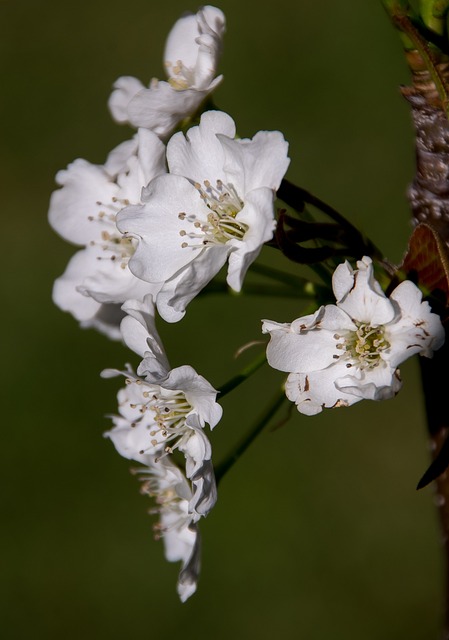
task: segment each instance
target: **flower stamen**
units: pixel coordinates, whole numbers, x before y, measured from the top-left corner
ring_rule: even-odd
[[[196,181],[192,184],[198,192],[201,199],[210,211],[207,216],[207,222],[201,222],[193,215],[188,215],[183,212],[178,213],[179,220],[186,220],[195,226],[195,232],[180,231],[181,236],[196,239],[201,239],[201,244],[182,242],[182,247],[204,248],[204,245],[217,244],[224,244],[232,239],[242,240],[250,227],[246,224],[235,219],[242,209],[244,204],[239,197],[235,187],[230,183],[226,184],[217,179],[215,187],[206,179],[202,185]]]
[[[150,410],[154,415],[149,429],[150,444],[147,449],[143,449],[138,453],[143,454],[157,446],[162,444],[173,443],[168,447],[166,447],[166,453],[162,453],[159,457],[164,457],[178,447],[181,439],[185,433],[189,428],[186,424],[186,418],[192,410],[192,406],[186,399],[184,392],[180,391],[171,392],[171,395],[163,395],[159,387],[148,385],[148,389],[141,394],[147,401],[139,403],[125,401],[129,408],[140,415],[134,422],[134,424],[139,423]],[[172,443],[174,439],[176,442]]]
[[[349,332],[345,337],[334,334],[334,339],[343,339],[343,342],[337,343],[336,348],[340,350],[345,350],[343,356],[347,359],[355,360],[361,369],[372,369],[380,364],[383,352],[390,348],[390,344],[384,334],[384,326],[372,327],[368,324],[364,323],[357,323],[357,330]]]

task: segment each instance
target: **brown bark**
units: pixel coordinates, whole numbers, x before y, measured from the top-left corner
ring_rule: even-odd
[[[416,173],[408,192],[414,225],[424,221],[429,224],[437,231],[445,245],[449,247],[449,122],[434,84],[417,52],[409,53],[409,64],[413,73],[413,86],[404,88],[402,92],[411,107],[416,136]],[[437,457],[446,441],[449,433],[449,336],[446,328],[446,342],[444,347],[436,353],[433,359],[422,358],[421,365],[422,378],[429,432],[431,453],[433,460]],[[442,531],[442,542],[445,553],[446,599],[446,624],[443,639],[449,640],[449,473],[446,469],[436,480],[436,499]],[[442,76],[449,77],[449,63],[443,62],[438,66]]]

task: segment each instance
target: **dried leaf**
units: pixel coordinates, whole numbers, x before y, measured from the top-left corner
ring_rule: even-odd
[[[446,301],[446,305],[449,304],[449,250],[434,227],[427,223],[420,223],[414,230],[409,242],[408,250],[400,269],[409,277],[428,290],[430,294],[439,291],[443,293]]]

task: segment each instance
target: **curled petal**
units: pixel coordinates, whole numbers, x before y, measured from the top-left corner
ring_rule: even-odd
[[[259,254],[264,243],[271,239],[275,228],[274,211],[274,194],[269,188],[258,188],[247,194],[245,200],[245,205],[235,219],[237,223],[247,225],[248,230],[245,234],[244,243],[239,240],[231,240],[226,244],[230,247],[229,264],[227,282],[234,291],[241,291],[244,278],[249,267]]]
[[[165,283],[157,297],[157,308],[162,318],[168,322],[177,322],[184,317],[186,306],[212,279],[220,270],[225,263],[229,252],[228,246],[217,245],[210,247],[204,251],[194,260],[180,270],[178,274]]]
[[[337,306],[348,314],[352,319],[369,324],[374,327],[391,322],[395,316],[395,310],[392,304],[382,291],[378,283],[374,278],[371,258],[366,257],[357,263],[358,269],[351,274],[352,269],[348,263],[338,266],[333,277],[333,286],[337,301]]]
[[[149,89],[141,89],[130,101],[128,107],[128,122],[136,127],[143,127],[151,130],[160,137],[164,139],[171,134],[180,121],[190,114],[195,112],[210,92],[218,85],[222,79],[220,75],[210,86],[206,92],[188,88],[182,91],[177,91],[168,82],[160,81],[153,83]]]
[[[339,390],[362,399],[377,400],[385,400],[394,397],[400,390],[402,383],[398,370],[385,363],[383,363],[371,370],[366,371],[358,369],[354,373],[354,375],[347,375],[335,380],[335,385]]]
[[[182,534],[183,551],[178,550],[176,560],[182,560],[182,567],[178,578],[177,591],[182,603],[184,602],[194,594],[196,590],[201,567],[201,539],[197,525],[191,524]],[[164,536],[164,543],[166,551],[166,558],[170,561],[173,556],[170,547],[174,544],[170,539],[170,532]],[[179,539],[180,537],[178,533],[177,547],[179,548],[180,544]]]
[[[128,122],[128,106],[130,102],[141,90],[145,89],[144,85],[136,78],[129,76],[124,76],[117,79],[113,86],[114,88],[109,99],[108,106],[112,116],[117,122],[122,123]]]
[[[427,357],[432,357],[434,351],[438,349],[443,345],[445,338],[444,329],[438,316],[431,311],[428,302],[422,302],[422,293],[411,281],[404,281],[393,291],[390,297],[399,307],[398,321],[388,326],[388,338],[391,344],[391,348],[388,359],[392,366],[397,366],[405,359],[417,353]]]
[[[157,365],[157,369],[160,373],[158,377],[166,377],[170,369],[167,357],[155,325],[153,296],[149,293],[142,301],[138,300],[128,300],[122,307],[123,311],[127,314],[121,324],[121,330],[125,344],[136,353],[142,356],[146,356],[146,363],[150,358],[156,361]],[[137,372],[141,375],[140,371]]]
[[[337,388],[335,381],[341,376],[345,375],[347,371],[343,363],[338,363],[320,371],[306,373],[292,373],[288,376],[286,384],[286,396],[297,405],[298,411],[306,415],[314,415],[319,413],[325,408],[349,406],[362,399],[353,394]]]

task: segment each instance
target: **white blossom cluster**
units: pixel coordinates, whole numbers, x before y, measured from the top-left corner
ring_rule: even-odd
[[[120,454],[143,465],[136,472],[143,481],[143,491],[154,498],[160,519],[154,530],[164,541],[166,558],[171,561],[183,561],[177,588],[183,602],[195,591],[200,565],[199,519],[207,515],[217,499],[211,447],[203,427],[215,427],[223,413],[216,401],[217,391],[189,365],[171,369],[155,326],[155,307],[167,322],[177,322],[184,316],[186,306],[228,261],[228,286],[239,292],[247,269],[266,241],[272,238],[275,225],[274,196],[288,166],[287,144],[280,132],[258,132],[253,139],[237,139],[235,123],[229,115],[218,111],[204,111],[198,125],[190,127],[186,134],[175,130],[186,125],[223,78],[216,75],[226,20],[221,10],[207,5],[194,14],[185,15],[176,22],[167,39],[164,58],[168,81],[151,80],[148,89],[133,77],[118,78],[108,104],[115,120],[138,128],[134,137],[113,149],[101,167],[79,158],[55,176],[60,188],[52,194],[49,212],[50,225],[64,238],[80,247],[55,283],[52,297],[57,305],[74,316],[83,327],[94,327],[112,339],[121,340],[142,359],[135,373],[129,365],[125,371],[105,370],[103,377],[124,375],[126,385],[118,392],[118,414],[112,417],[114,427],[106,434]]]
[[[227,262],[227,285],[240,292],[248,268],[275,232],[275,196],[289,165],[288,144],[279,131],[260,131],[251,139],[237,138],[234,120],[223,111],[203,111],[204,101],[223,79],[217,73],[226,19],[218,8],[207,6],[178,20],[168,36],[164,56],[168,81],[151,80],[148,88],[134,77],[118,78],[108,104],[115,120],[138,128],[134,136],[110,152],[103,166],[79,159],[55,176],[60,188],[52,194],[49,212],[50,225],[65,239],[80,247],[53,286],[54,303],[74,316],[83,327],[94,327],[114,340],[120,340],[142,359],[136,370],[105,370],[103,377],[123,375],[126,383],[118,393],[118,413],[112,417],[113,428],[105,434],[123,457],[141,463],[136,473],[142,481],[142,492],[153,498],[159,519],[154,533],[164,541],[166,559],[182,562],[177,593],[184,602],[196,589],[200,566],[199,520],[210,512],[217,497],[211,446],[204,427],[214,428],[223,416],[214,387],[188,364],[171,369],[155,325],[155,311],[167,322],[180,322],[190,303]],[[440,320],[421,299],[420,289],[406,280],[387,298],[374,278],[371,258],[364,257],[355,272],[347,262],[336,268],[333,282],[337,305],[328,305],[287,325],[264,320],[263,331],[271,336],[266,358],[272,367],[288,373],[285,392],[303,414],[313,415],[328,407],[348,406],[364,398],[379,400],[393,396],[400,388],[399,363],[416,353],[428,356],[443,343],[444,335]],[[201,115],[198,125],[188,127],[192,117]]]
[[[126,371],[105,370],[102,375],[108,377],[122,374],[125,378],[125,387],[118,392],[118,416],[112,416],[114,427],[104,435],[110,438],[119,454],[144,465],[136,471],[143,480],[142,490],[155,499],[157,507],[153,512],[160,514],[160,521],[155,527],[156,537],[163,537],[167,559],[171,561],[182,560],[182,567],[178,582],[178,594],[183,602],[195,591],[200,565],[200,546],[197,522],[209,513],[216,501],[216,489],[210,442],[203,431],[207,422],[212,429],[219,421],[223,411],[216,401],[217,391],[189,365],[171,369],[155,326],[152,295],[148,294],[142,301],[134,300],[127,301],[122,308],[126,315],[119,327],[125,344],[143,358],[135,374],[129,366]],[[170,459],[175,449],[181,453],[185,461],[183,470]]]

